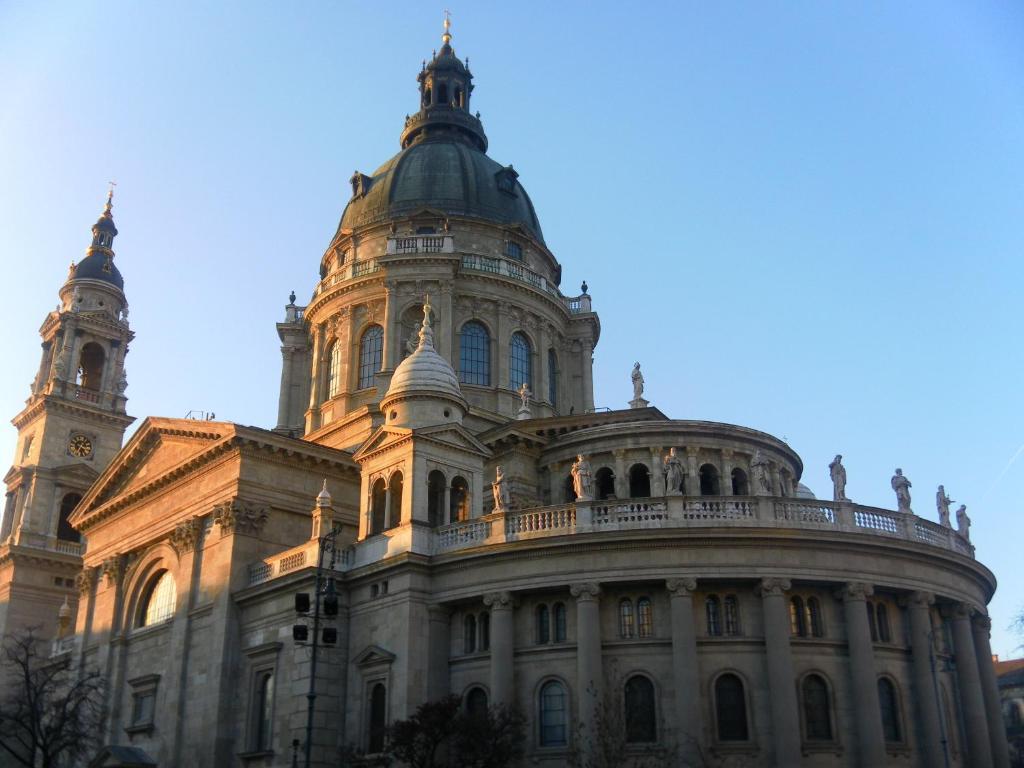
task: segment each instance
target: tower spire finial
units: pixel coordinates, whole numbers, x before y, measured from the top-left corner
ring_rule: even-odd
[[[450,31],[451,25],[451,15],[449,10],[445,8],[443,25],[444,27],[444,31],[442,35],[442,41],[445,46],[449,46],[451,41],[452,36]]]
[[[107,215],[111,213],[112,203],[112,199],[114,188],[117,184],[115,181],[108,181],[109,186],[108,195],[104,211]]]

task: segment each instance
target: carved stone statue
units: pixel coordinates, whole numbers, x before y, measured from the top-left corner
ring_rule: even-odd
[[[971,522],[966,511],[966,505],[961,504],[956,513],[957,526],[958,532],[965,540],[970,541],[970,528]]]
[[[530,400],[532,393],[527,383],[523,382],[521,386],[517,391],[521,400],[521,404],[516,418],[520,420],[532,418],[532,413],[530,407]]]
[[[842,464],[842,455],[837,455],[829,465],[830,475],[833,483],[834,495],[834,501],[846,501],[845,488],[847,480],[846,468]]]
[[[684,474],[683,465],[677,455],[676,448],[672,446],[669,450],[668,455],[664,457],[663,462],[666,481],[666,495],[681,495],[682,491],[681,488]]]
[[[507,482],[505,480],[502,468],[500,465],[496,467],[496,479],[492,484],[492,488],[494,503],[494,512],[499,513],[503,513],[508,511],[510,507],[510,495]]]
[[[576,461],[572,465],[571,472],[574,488],[578,501],[590,501],[593,497],[593,482],[590,464],[583,454],[579,454]]]
[[[82,299],[81,294],[81,290],[79,286],[75,286],[73,290],[71,311],[76,312],[81,311],[81,303]]]
[[[896,492],[898,511],[905,513],[911,513],[911,498],[910,489],[912,485],[910,481],[904,476],[901,469],[897,468],[894,475],[891,479],[891,487]]]
[[[771,483],[769,471],[769,462],[763,456],[759,448],[757,449],[751,461],[751,470],[754,481],[755,493],[758,495],[771,495]]]
[[[127,377],[127,373],[126,369],[122,369],[121,375],[115,385],[115,388],[118,395],[123,395],[128,385]]]
[[[633,396],[635,400],[641,398],[644,392],[644,379],[641,371],[639,362],[635,362],[634,366],[632,370],[631,377],[633,388]]]
[[[950,504],[955,503],[946,493],[943,485],[939,485],[936,496],[936,503],[940,524],[947,528],[951,527],[950,514]]]
[[[54,372],[56,378],[62,380],[66,377],[68,372],[69,352],[68,346],[66,345],[62,345],[55,364]]]

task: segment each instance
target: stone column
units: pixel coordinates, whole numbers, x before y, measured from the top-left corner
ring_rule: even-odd
[[[787,579],[767,578],[762,580],[759,586],[763,606],[766,655],[774,745],[774,765],[794,767],[801,765],[801,746],[795,678],[790,646],[790,626],[786,595],[792,583]]]
[[[454,356],[454,346],[453,342],[454,324],[452,295],[453,287],[451,281],[442,281],[439,286],[437,329],[436,328],[438,346],[437,351],[450,362],[453,367],[458,371],[458,362]]]
[[[615,461],[615,489],[616,497],[620,499],[629,498],[629,493],[628,478],[626,475],[625,456],[626,452],[624,449],[613,449],[613,453]]]
[[[699,470],[697,462],[698,454],[698,449],[694,447],[686,447],[687,463],[686,495],[693,496],[700,496],[700,487]]]
[[[650,475],[651,497],[660,497],[665,495],[665,480],[663,472],[662,451],[662,447],[653,447],[649,449],[650,451]]]
[[[855,714],[854,721],[858,739],[857,752],[859,756],[859,765],[863,768],[883,768],[886,764],[886,755],[877,685],[877,677],[867,613],[866,598],[874,593],[870,585],[862,583],[848,583],[840,591],[844,606],[850,670]]]
[[[673,672],[673,680],[676,704],[676,724],[679,735],[678,742],[684,761],[699,753],[703,740],[703,731],[701,713],[696,624],[694,618],[692,593],[696,588],[696,580],[688,577],[667,580],[666,586],[670,594]]]
[[[722,449],[722,456],[720,486],[722,495],[727,496],[733,495],[732,479],[731,472],[732,474],[734,452],[730,449]]]
[[[956,669],[967,741],[967,764],[972,768],[991,768],[993,764],[987,717],[971,627],[971,608],[959,602],[949,612],[951,619]]]
[[[317,325],[313,331],[313,343],[311,373],[310,399],[306,419],[306,432],[311,431],[319,426],[319,415],[318,408],[320,403],[321,381],[321,362],[324,330],[322,325]]]
[[[510,338],[509,303],[501,300],[498,304],[498,318],[497,335],[493,341],[492,358],[496,357],[497,367],[497,381],[493,383],[500,389],[510,389],[509,348]]]
[[[449,665],[450,649],[450,631],[451,611],[446,607],[439,605],[432,605],[428,607],[429,623],[428,638],[429,646],[429,662],[427,686],[428,690],[428,700],[435,701],[447,695],[450,691]]]
[[[397,327],[396,306],[398,299],[395,281],[389,281],[385,286],[385,298],[383,327],[384,331],[382,357],[382,370],[394,370],[400,357],[399,349],[403,341],[399,337],[399,331]]]
[[[589,339],[581,341],[581,369],[584,406],[584,411],[592,411],[594,407],[593,384],[593,342]]]
[[[923,592],[914,592],[907,599],[910,627],[914,685],[914,698],[920,730],[919,742],[922,746],[925,766],[940,766],[944,764],[943,737],[939,710],[937,685],[932,672],[933,655],[932,626],[930,608],[934,601],[933,595]]]
[[[577,617],[577,677],[578,721],[581,727],[581,748],[586,756],[593,747],[599,709],[603,701],[603,683],[602,650],[599,610],[600,587],[595,583],[578,583],[570,586],[570,593],[576,599]]]
[[[515,704],[514,677],[514,605],[511,593],[506,590],[485,595],[483,603],[490,609],[491,651],[491,703],[511,705]]]
[[[999,690],[993,666],[990,643],[991,619],[983,614],[975,617],[972,627],[976,658],[988,722],[993,764],[997,768],[1006,768],[1010,766],[1007,741],[1004,728]]]
[[[281,346],[282,360],[282,369],[280,385],[277,426],[281,428],[288,426],[289,422],[290,401],[293,394],[292,379],[294,349],[290,344],[285,344]]]

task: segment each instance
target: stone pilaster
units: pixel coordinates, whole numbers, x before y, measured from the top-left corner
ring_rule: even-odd
[[[914,592],[906,600],[909,615],[914,686],[914,701],[920,730],[919,741],[926,766],[943,766],[944,758],[942,728],[940,720],[937,686],[932,672],[933,656],[932,624],[930,607],[934,602],[934,596],[924,592]]]
[[[659,497],[665,495],[665,479],[663,471],[662,451],[662,447],[653,447],[649,449],[650,451],[650,484],[651,488],[650,492],[652,497]]]
[[[428,636],[430,665],[428,671],[428,700],[435,701],[450,693],[449,661],[450,649],[450,633],[451,611],[446,607],[438,605],[432,605],[428,607],[429,619],[429,632]]]
[[[789,579],[767,578],[762,580],[759,586],[763,606],[765,639],[774,745],[774,766],[799,766],[801,762],[800,732],[794,670],[790,646],[790,627],[786,595],[791,585]]]
[[[593,382],[593,345],[590,339],[581,340],[581,368],[584,408],[585,411],[592,411],[594,407]]]
[[[733,495],[732,476],[734,453],[731,449],[722,449],[722,455],[721,474],[720,483],[722,495],[729,496]]]
[[[881,721],[873,647],[867,615],[866,600],[873,592],[873,587],[863,583],[848,583],[839,592],[844,604],[847,638],[855,716],[854,720],[858,740],[857,744],[858,764],[863,768],[883,768],[886,764],[886,753]]]
[[[510,592],[502,591],[486,595],[483,599],[484,604],[490,609],[491,653],[491,692],[492,704],[513,704],[515,700],[514,693],[514,601]]]
[[[600,587],[595,583],[580,583],[570,586],[570,593],[576,599],[577,619],[577,663],[578,719],[581,729],[581,747],[584,754],[589,754],[594,745],[599,707],[603,701],[603,683],[602,650],[599,614],[599,603]]]
[[[613,449],[615,468],[615,476],[614,480],[616,497],[620,499],[629,497],[628,479],[626,474],[625,453],[625,449]]]
[[[1000,695],[992,661],[990,642],[991,620],[988,616],[980,615],[975,617],[972,626],[975,653],[988,723],[992,755],[994,768],[1009,768],[1010,766],[1007,741],[1002,716]]]
[[[665,585],[670,595],[672,644],[673,677],[676,705],[676,727],[679,734],[678,743],[683,759],[690,759],[702,749],[703,733],[699,691],[699,672],[697,648],[697,634],[694,616],[692,592],[696,589],[696,580],[688,577],[668,579]]]
[[[948,612],[951,620],[957,677],[961,698],[967,742],[967,764],[972,768],[991,768],[993,763],[987,716],[971,628],[971,608],[964,604],[955,604]]]
[[[689,496],[700,496],[700,483],[698,461],[698,449],[694,447],[686,447],[687,465],[687,474],[685,486],[685,494]]]

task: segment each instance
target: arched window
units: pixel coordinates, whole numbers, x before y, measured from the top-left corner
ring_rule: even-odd
[[[446,83],[443,82],[438,84],[438,104],[444,105],[448,105],[448,91]]]
[[[598,501],[616,497],[613,471],[607,467],[603,467],[598,469],[594,476],[597,496]]]
[[[424,91],[423,97],[423,101],[424,107],[431,105],[432,92],[430,87],[427,87]]]
[[[383,329],[376,324],[366,329],[363,334],[360,343],[359,373],[358,388],[362,389],[374,386],[375,373],[381,369],[383,349]]]
[[[899,702],[895,685],[887,678],[883,677],[878,679],[878,693],[884,737],[887,742],[902,742],[902,734]]]
[[[723,603],[724,623],[724,634],[728,636],[738,636],[740,633],[740,623],[738,599],[736,595],[727,595],[724,599]]]
[[[749,735],[744,687],[741,679],[735,674],[728,673],[718,676],[714,686],[717,738],[721,741],[745,741],[749,739]]]
[[[807,628],[804,604],[802,598],[798,596],[795,596],[790,599],[790,609],[791,635],[804,638],[807,634]]]
[[[387,724],[386,701],[386,689],[382,683],[377,683],[372,686],[370,696],[370,712],[367,745],[367,753],[374,754],[382,752],[384,747]]]
[[[454,93],[453,102],[454,106],[461,107],[462,105],[462,93],[463,95],[462,88],[456,87]]]
[[[82,499],[81,494],[75,493],[69,493],[64,495],[61,502],[57,536],[58,540],[77,542],[81,542],[81,535],[76,529],[72,527],[69,521],[70,516],[76,506]]]
[[[634,675],[627,680],[624,692],[626,743],[652,743],[657,741],[655,694],[653,683],[646,677],[641,675]]]
[[[643,638],[653,637],[653,619],[652,604],[650,598],[646,597],[642,597],[637,600],[637,621],[638,637]]]
[[[887,606],[882,603],[878,603],[876,609],[878,633],[878,640],[885,643],[891,642],[891,634]]]
[[[138,626],[142,627],[154,625],[168,620],[173,616],[176,605],[176,588],[173,575],[166,569],[151,578],[143,594],[138,613]]]
[[[478,650],[485,651],[489,650],[489,636],[490,632],[489,621],[489,613],[483,612],[479,615],[478,622]]]
[[[470,519],[468,482],[463,478],[458,476],[453,478],[449,496],[450,516],[450,522],[454,523]]]
[[[705,601],[707,628],[707,634],[710,636],[718,636],[722,635],[721,606],[720,601],[717,595],[709,595]]]
[[[524,383],[532,388],[531,355],[532,348],[528,339],[522,332],[514,332],[510,341],[510,387],[515,390],[519,390]]]
[[[557,355],[554,348],[549,348],[548,353],[548,400],[552,407],[557,409],[558,381],[558,374]]]
[[[371,504],[370,535],[382,532],[385,528],[386,522],[385,516],[386,508],[386,485],[383,478],[378,478],[373,484],[371,494]]]
[[[478,321],[471,321],[464,324],[460,332],[460,356],[459,379],[461,383],[484,386],[490,386],[490,338],[486,327]]]
[[[829,692],[827,685],[822,677],[816,674],[810,674],[804,679],[802,687],[805,733],[807,741],[832,741],[831,709]]]
[[[399,470],[392,474],[389,482],[390,500],[390,514],[387,523],[389,528],[394,528],[400,524],[402,516],[403,490],[403,475]]]
[[[631,466],[628,472],[630,492],[630,498],[647,498],[651,496],[650,483],[650,477],[648,469],[643,463],[638,463]]]
[[[477,630],[476,619],[473,614],[466,614],[463,619],[463,633],[464,645],[463,652],[467,654],[474,653],[476,650]]]
[[[700,491],[702,495],[709,495],[716,496],[721,494],[718,469],[713,464],[702,464],[699,470]]]
[[[82,346],[76,383],[83,388],[97,391],[101,389],[102,383],[102,376],[105,359],[105,353],[102,347],[93,341]]]
[[[821,608],[819,600],[815,597],[810,597],[807,601],[807,622],[809,631],[812,636],[818,638],[824,637],[824,628]]]
[[[535,611],[535,640],[537,644],[547,644],[550,640],[550,615],[548,606],[545,604],[539,604]]]
[[[635,635],[635,621],[632,600],[625,598],[620,601],[619,608],[619,625],[620,637],[625,638],[633,638]]]
[[[274,677],[272,671],[265,671],[258,675],[256,683],[256,692],[254,712],[253,751],[269,751],[272,747],[272,720],[274,691]]]
[[[465,696],[465,707],[467,714],[475,718],[481,718],[486,716],[488,708],[488,699],[486,691],[482,688],[477,686],[470,689]]]
[[[549,681],[543,685],[540,691],[539,709],[540,713],[540,746],[545,747],[566,746],[568,742],[567,726],[568,720],[568,705],[565,687],[559,681]]]
[[[334,397],[341,391],[341,377],[340,370],[341,366],[342,348],[341,343],[335,342],[331,347],[329,356],[328,377],[328,384],[327,388],[329,399]]]
[[[747,476],[744,470],[740,468],[733,468],[731,475],[733,495],[745,496],[749,494],[749,486]]]
[[[430,525],[435,527],[441,524],[443,520],[442,515],[444,506],[446,485],[446,479],[443,473],[438,470],[432,470],[428,476],[428,520]]]
[[[566,641],[566,609],[563,603],[559,602],[554,604],[552,608],[553,618],[553,642],[560,643]]]

